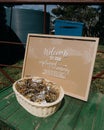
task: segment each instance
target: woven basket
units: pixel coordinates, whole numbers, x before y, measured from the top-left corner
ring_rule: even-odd
[[[62,100],[64,96],[64,92],[61,86],[60,89],[59,87],[60,92],[59,96],[57,100],[51,103],[41,104],[34,102],[31,101],[26,98],[17,91],[15,85],[16,87],[16,83],[20,80],[18,80],[13,84],[13,89],[15,93],[17,100],[22,107],[24,108],[30,113],[35,116],[41,117],[45,117],[49,116],[53,114],[57,111],[60,106]],[[23,79],[19,79],[21,80]]]

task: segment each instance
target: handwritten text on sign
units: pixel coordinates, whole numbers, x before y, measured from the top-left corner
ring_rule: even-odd
[[[70,56],[70,55],[69,51],[65,49],[63,50],[56,49],[55,47],[54,47],[50,49],[46,48],[43,50],[43,55],[46,56],[46,60],[41,60],[40,63],[42,66],[43,69],[44,67],[43,72],[43,74],[45,74],[56,77],[64,79],[66,78],[70,71],[70,70],[67,66],[66,64],[62,64],[63,57],[64,58],[66,58]],[[50,60],[47,60],[48,59]]]

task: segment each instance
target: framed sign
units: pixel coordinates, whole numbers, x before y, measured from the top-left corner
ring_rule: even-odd
[[[98,44],[99,38],[79,37],[61,36],[51,35],[47,35],[29,34],[28,37],[27,41],[26,50],[23,68],[22,77],[29,76],[38,76],[46,78],[57,83],[57,84],[62,86],[66,94],[73,97],[86,101],[87,101],[91,82],[94,65]]]

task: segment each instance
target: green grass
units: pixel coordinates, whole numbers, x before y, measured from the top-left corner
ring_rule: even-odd
[[[18,80],[19,78],[21,78],[21,74],[22,74],[22,69],[19,68],[13,68],[13,67],[2,67],[2,68],[12,79],[15,80],[15,81]],[[4,84],[0,84],[0,89],[4,88],[4,87],[7,87],[12,85],[12,82],[4,76],[0,71],[0,83],[2,82],[5,83],[5,85]],[[23,60],[22,60],[16,63],[16,64],[14,64],[15,66],[23,66]],[[7,84],[7,85],[6,85]]]
[[[95,75],[103,71],[104,71],[104,53],[97,53],[96,59],[95,62],[93,75]],[[95,91],[100,92],[104,94],[104,74],[102,75],[103,79],[100,79],[98,78],[92,82],[91,87],[92,89],[93,87],[93,91]],[[99,45],[98,50],[100,50],[104,52],[104,45]]]
[[[93,75],[95,75],[100,72],[103,71],[104,71],[104,53],[97,53],[96,59],[95,62],[94,70]],[[3,71],[4,69],[10,76],[11,77],[16,81],[16,79],[17,81],[20,77],[21,79],[22,69],[7,67],[3,67]],[[99,92],[104,93],[104,79],[96,79],[96,80],[92,82],[91,87],[92,88],[94,89],[92,90]],[[3,87],[7,87],[13,84],[0,72],[0,82],[3,82],[7,84],[7,85],[0,84],[0,89],[5,88]],[[23,64],[23,60],[22,60],[18,62],[14,65],[18,66],[22,66]],[[100,50],[104,51],[104,47],[103,45],[99,45],[98,50]],[[104,78],[104,75],[103,76]]]

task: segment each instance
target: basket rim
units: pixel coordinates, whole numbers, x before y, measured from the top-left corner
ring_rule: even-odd
[[[13,89],[16,95],[20,97],[31,105],[33,106],[40,107],[48,107],[53,106],[57,104],[63,99],[64,95],[64,91],[62,87],[60,86],[59,85],[60,91],[60,92],[59,96],[57,100],[51,103],[47,103],[43,104],[39,103],[41,104],[34,102],[33,102],[29,100],[21,94],[16,90],[15,86],[17,82],[23,79],[36,78],[42,78],[40,77],[24,77],[26,78],[22,78],[13,83]],[[44,79],[48,81],[50,80]]]

